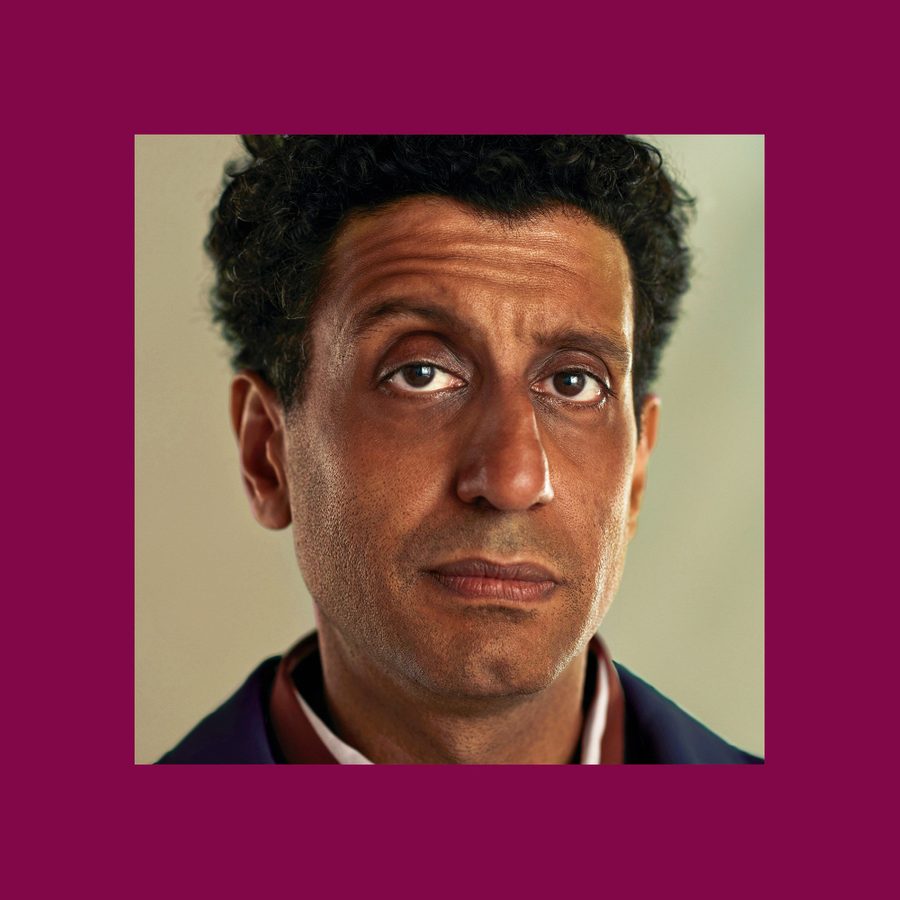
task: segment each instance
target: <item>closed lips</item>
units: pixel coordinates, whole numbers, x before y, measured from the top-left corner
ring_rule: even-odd
[[[559,580],[544,567],[531,563],[501,564],[479,559],[444,564],[428,571],[431,578],[456,597],[480,602],[509,601],[516,603],[544,600],[554,592]]]
[[[532,582],[554,582],[558,581],[550,571],[536,564],[531,563],[501,564],[479,559],[469,559],[440,565],[430,570],[432,573],[445,576]]]

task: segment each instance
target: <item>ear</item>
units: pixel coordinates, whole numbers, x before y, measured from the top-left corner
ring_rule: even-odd
[[[649,458],[656,442],[659,414],[661,402],[657,395],[648,395],[643,401],[640,417],[641,426],[632,480],[627,528],[629,541],[636,533],[639,512],[646,483]]]
[[[290,524],[291,518],[285,459],[284,420],[281,406],[272,387],[256,372],[242,371],[235,376],[231,388],[231,421],[238,443],[242,476],[254,517],[263,526],[272,529],[282,529]]]

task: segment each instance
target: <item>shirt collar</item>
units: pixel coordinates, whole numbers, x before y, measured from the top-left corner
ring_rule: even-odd
[[[317,692],[321,693],[321,671],[317,635],[315,631],[300,641],[283,657],[276,674],[270,699],[270,719],[283,756],[287,763],[364,765],[373,763],[358,751],[343,741],[325,724],[309,702]],[[623,762],[624,748],[624,699],[617,672],[601,639],[596,635],[590,640],[589,649],[595,664],[589,665],[585,689],[587,710],[582,734],[580,764],[619,764]]]

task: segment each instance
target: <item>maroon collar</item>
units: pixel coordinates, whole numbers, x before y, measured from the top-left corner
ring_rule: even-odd
[[[319,737],[303,710],[295,695],[294,672],[300,664],[316,665],[320,672],[318,638],[314,631],[295,645],[282,659],[277,671],[271,693],[269,709],[273,729],[285,761],[292,764],[338,764],[336,760]],[[590,642],[589,650],[607,670],[609,694],[606,722],[601,743],[601,764],[621,764],[624,759],[624,696],[616,670],[601,639],[595,635]]]

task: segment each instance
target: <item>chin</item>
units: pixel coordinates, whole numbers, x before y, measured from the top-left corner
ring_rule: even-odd
[[[428,691],[453,699],[495,699],[536,694],[548,688],[565,669],[577,653],[577,647],[536,646],[536,642],[497,635],[485,635],[458,634],[434,647],[422,648],[415,652],[410,674],[415,681]]]

